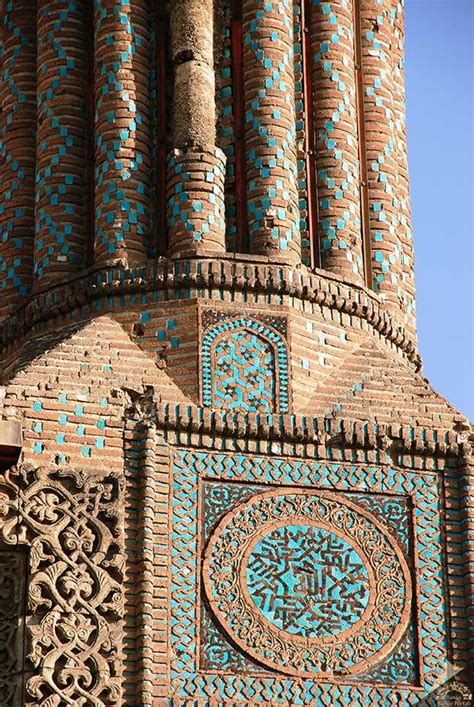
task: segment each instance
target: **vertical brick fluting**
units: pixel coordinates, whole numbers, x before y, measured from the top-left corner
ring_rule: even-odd
[[[312,80],[312,92],[316,153],[316,162],[320,220],[319,233],[321,248],[321,266],[342,276],[350,275],[362,283],[364,277],[361,224],[360,181],[358,142],[357,108],[352,0],[334,0],[330,2],[313,3],[311,17],[311,38],[313,53]]]
[[[299,223],[301,243],[301,261],[308,266],[312,266],[312,250],[310,240],[311,236],[310,221],[310,206],[308,196],[308,187],[309,183],[308,176],[307,151],[309,150],[309,134],[310,126],[307,119],[305,88],[307,84],[305,80],[305,66],[306,60],[304,43],[306,19],[303,9],[304,2],[295,2],[293,8],[294,17],[293,24],[294,67],[295,91],[295,115],[297,158],[298,192],[299,202]]]
[[[59,282],[82,268],[84,264],[86,244],[85,193],[86,176],[85,119],[86,89],[85,8],[83,3],[74,3],[67,0],[39,0],[37,18],[38,53],[37,60],[37,88],[38,110],[36,174],[36,211],[34,267],[37,284]]]
[[[249,238],[251,252],[276,256],[291,262],[299,262],[301,258],[301,242],[299,228],[295,107],[294,101],[293,4],[288,0],[270,3],[263,0],[243,0],[243,52],[245,107],[245,139],[247,162],[247,204],[249,220]]]
[[[98,0],[95,4],[95,70],[94,74],[96,110],[95,119],[95,228],[95,262],[100,263],[120,259],[129,264],[142,262],[146,259],[150,225],[150,158],[151,152],[149,75],[150,71],[149,16],[147,0],[121,0],[120,4],[112,0]]]
[[[34,201],[34,190],[36,111],[36,14],[18,0],[11,0],[4,3],[1,30],[0,129],[0,149],[2,172],[0,183],[0,320],[5,317],[28,296],[31,287],[33,267]]]
[[[413,262],[408,193],[403,72],[403,0],[0,0],[3,12],[0,131],[0,319],[0,421],[0,705],[188,707],[294,704],[413,705],[437,700],[448,662],[463,670],[456,679],[464,682],[474,655],[474,473],[469,422],[435,392],[424,377],[414,338]],[[292,626],[265,611],[263,590],[280,581],[278,560],[300,560],[303,553],[325,582],[327,617],[307,614],[311,587],[294,585]],[[304,533],[321,524],[327,538]],[[373,248],[375,295],[372,285],[370,239]]]
[[[402,25],[402,4],[394,0],[360,0],[362,59],[365,125],[367,152],[371,247],[372,251],[373,286],[386,302],[388,307],[414,330],[413,291],[414,293],[412,245],[407,182],[405,123],[404,107],[400,105],[403,96]]]
[[[215,34],[219,36],[220,42],[215,52],[216,56],[216,99],[217,121],[217,143],[224,153],[226,158],[225,195],[226,247],[228,251],[233,252],[237,251],[237,211],[236,192],[239,187],[238,180],[238,166],[236,162],[237,141],[241,135],[241,127],[236,120],[236,108],[234,96],[236,78],[233,74],[232,57],[232,16],[230,3],[225,3],[222,9],[222,14],[218,16],[220,23]]]
[[[464,676],[468,678],[470,687],[474,689],[474,563],[474,463],[472,441],[472,434],[471,441],[465,441],[460,469],[460,484],[461,520],[460,525],[464,565],[463,569],[465,618],[467,622],[467,638],[466,643],[467,651],[468,675]]]
[[[225,156],[221,149],[216,146],[216,129],[215,86],[213,44],[213,0],[176,0],[171,5],[171,55],[174,71],[173,116],[173,147],[168,161],[167,212],[171,255],[177,257],[185,255],[215,254],[225,252],[225,217],[224,194]]]
[[[399,2],[396,8],[396,12],[390,16],[393,23],[394,40],[391,49],[394,113],[398,175],[397,197],[398,217],[397,227],[402,244],[401,273],[401,282],[403,303],[402,308],[406,327],[412,335],[416,335],[416,308],[414,274],[414,255],[410,205],[407,145],[406,124],[405,67],[404,44],[404,22],[403,3]]]

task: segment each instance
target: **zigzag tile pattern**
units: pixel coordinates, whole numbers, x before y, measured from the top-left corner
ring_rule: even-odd
[[[34,178],[36,147],[35,129],[36,125],[36,26],[34,14],[15,0],[8,0],[3,7],[2,28],[3,37],[0,56],[1,71],[0,90],[0,153],[2,157],[2,177],[0,181],[0,320],[16,305],[21,304],[29,294],[33,273],[34,197]]]

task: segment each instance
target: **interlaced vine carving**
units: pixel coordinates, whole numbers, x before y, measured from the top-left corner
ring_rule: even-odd
[[[19,544],[29,547],[29,575],[27,605],[27,658],[35,673],[26,683],[25,703],[52,707],[56,705],[115,705],[120,700],[120,676],[119,661],[121,618],[123,613],[123,531],[120,514],[122,487],[121,479],[113,473],[97,473],[41,468],[23,465],[0,476],[0,541],[5,545]]]
[[[23,666],[24,638],[23,634],[24,622],[24,612],[25,565],[26,553],[19,551],[0,550],[0,705],[17,705],[21,703],[20,684],[20,676]]]

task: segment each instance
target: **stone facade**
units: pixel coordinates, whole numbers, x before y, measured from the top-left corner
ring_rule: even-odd
[[[4,0],[1,55],[0,321],[0,704],[17,705],[332,705],[443,704],[455,694],[467,704],[469,677],[474,673],[473,620],[474,534],[470,424],[425,380],[417,348],[406,154],[403,60],[403,3],[397,0],[181,0],[164,4],[139,0],[38,0],[36,15],[26,0]],[[461,672],[448,680],[449,665]]]

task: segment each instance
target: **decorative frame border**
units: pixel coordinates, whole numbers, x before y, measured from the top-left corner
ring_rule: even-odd
[[[446,615],[445,577],[441,522],[442,498],[439,475],[432,472],[416,472],[384,466],[365,466],[257,455],[219,453],[175,448],[172,461],[173,467],[174,492],[170,511],[173,532],[171,609],[172,695],[177,698],[204,698],[217,696],[221,699],[266,700],[286,699],[295,704],[305,704],[314,700],[330,700],[331,704],[364,704],[366,699],[384,700],[396,694],[399,701],[409,704],[428,692],[436,682],[449,658],[446,637]],[[201,533],[200,486],[204,479],[247,482],[361,492],[400,494],[410,496],[413,510],[415,585],[414,615],[418,628],[418,643],[420,687],[353,682],[322,682],[312,679],[292,678],[280,675],[239,675],[202,673],[198,667],[200,610],[195,598],[200,596]]]

